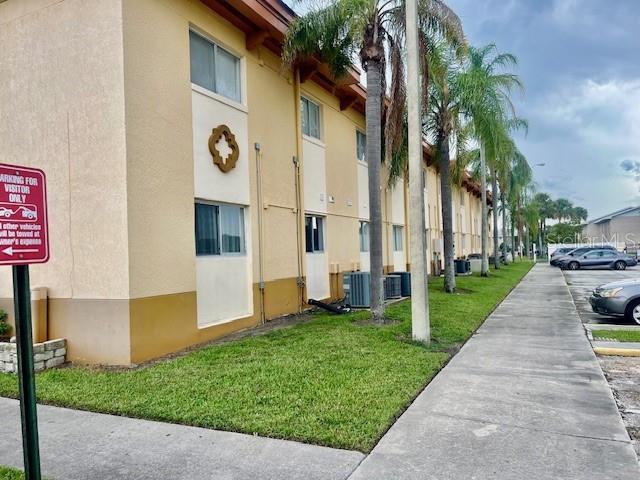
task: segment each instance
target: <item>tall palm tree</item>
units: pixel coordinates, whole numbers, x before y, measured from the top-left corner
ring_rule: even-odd
[[[453,136],[460,135],[462,99],[459,79],[461,71],[461,65],[454,50],[444,42],[440,42],[432,49],[429,61],[430,74],[429,111],[425,119],[425,131],[435,139],[435,152],[440,175],[443,234],[444,266],[444,288],[446,293],[454,293],[456,286],[454,263],[454,236],[453,229],[452,178],[450,152],[450,144]]]
[[[540,217],[540,229],[539,233],[540,243],[540,249],[546,241],[547,226],[546,223],[547,219],[552,219],[556,217],[555,207],[555,203],[549,196],[549,195],[543,192],[539,192],[535,195],[534,200],[537,204]]]
[[[380,167],[382,159],[383,100],[386,92],[385,85],[386,63],[390,62],[391,80],[390,92],[391,100],[385,116],[385,156],[389,159],[395,150],[399,150],[404,138],[403,129],[404,122],[405,96],[402,61],[402,45],[404,40],[405,0],[336,0],[330,1],[298,0],[297,3],[306,3],[310,10],[292,23],[284,42],[283,59],[285,64],[294,66],[296,61],[313,56],[328,65],[336,78],[345,75],[353,59],[358,55],[367,79],[366,126],[367,141],[365,153],[369,167],[369,174],[371,306],[373,321],[380,323],[384,322],[384,311],[382,281],[383,270],[382,247],[382,220],[380,194]],[[461,42],[463,38],[461,24],[457,16],[442,0],[418,0],[419,23],[422,31],[435,31],[453,42]],[[421,35],[421,47],[424,52],[423,71],[423,91],[426,91],[429,75],[426,66],[427,49],[424,35]]]
[[[580,224],[582,221],[586,221],[588,217],[588,211],[584,208],[579,206],[571,208],[570,216],[572,223],[576,224]]]
[[[555,207],[556,217],[561,224],[564,219],[570,219],[573,206],[572,202],[564,198],[560,198],[555,201]]]
[[[493,43],[480,48],[469,48],[468,65],[464,81],[475,87],[464,90],[469,93],[469,98],[465,99],[465,104],[469,106],[467,113],[474,126],[475,135],[480,144],[481,162],[485,161],[490,164],[499,156],[500,141],[496,134],[501,131],[502,127],[515,119],[515,109],[510,98],[513,88],[523,89],[523,84],[517,75],[510,73],[508,69],[517,65],[517,59],[514,55],[507,53],[499,53]],[[486,178],[487,172],[486,165],[481,165],[481,176],[483,188],[482,223],[482,270],[481,275],[486,276],[488,272],[487,238],[488,226],[488,209],[486,203]]]
[[[517,150],[514,154],[510,172],[510,198],[512,225],[512,231],[517,227],[518,235],[518,243],[522,244],[524,240],[524,227],[525,223],[523,206],[526,200],[527,191],[532,185],[533,174],[531,168],[523,154]],[[514,254],[516,249],[514,243],[513,248]]]

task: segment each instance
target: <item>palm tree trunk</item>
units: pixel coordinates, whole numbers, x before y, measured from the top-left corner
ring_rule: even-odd
[[[494,263],[494,268],[499,270],[500,266],[499,249],[498,226],[498,184],[497,179],[496,172],[495,168],[491,168],[492,186],[492,204],[493,216],[492,214],[493,222],[493,241]]]
[[[383,272],[382,232],[382,220],[380,186],[381,149],[382,89],[382,81],[381,62],[369,58],[367,62],[366,74],[367,80],[366,125],[367,140],[366,145],[366,155],[368,166],[370,229],[370,282],[371,309],[373,321],[377,323],[384,323]]]
[[[540,225],[538,232],[538,251],[540,252],[540,256],[542,256],[543,251],[542,246],[542,225]]]
[[[516,248],[515,229],[513,212],[510,212],[510,232],[511,246],[513,261],[515,261],[516,255]]]
[[[440,173],[442,204],[442,210],[444,245],[444,288],[447,293],[453,293],[456,287],[456,283],[454,265],[454,247],[453,224],[452,197],[452,191],[450,166],[449,143],[448,137],[443,135],[439,137],[437,150],[439,155]]]
[[[481,235],[481,252],[482,256],[481,269],[481,276],[488,276],[488,258],[487,249],[488,217],[486,192],[487,188],[485,151],[484,147],[481,143],[480,147],[481,173],[481,217],[482,222]]]
[[[502,236],[503,238],[502,251],[505,262],[507,262],[508,247],[507,244],[508,240],[507,233],[507,220],[506,215],[507,211],[507,207],[505,203],[505,196],[503,192],[501,192],[502,217]]]

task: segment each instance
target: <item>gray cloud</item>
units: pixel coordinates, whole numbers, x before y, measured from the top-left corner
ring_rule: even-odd
[[[515,103],[519,114],[530,121],[529,136],[517,138],[520,148],[533,165],[544,161],[546,167],[534,167],[534,175],[539,188],[553,195],[566,197],[588,209],[592,218],[631,204],[640,204],[639,181],[634,172],[624,171],[621,160],[640,161],[640,62],[636,61],[640,40],[637,30],[640,23],[640,2],[636,0],[618,0],[614,2],[593,0],[448,0],[449,5],[460,15],[470,42],[477,45],[495,43],[500,50],[516,54],[519,59],[519,73],[526,85],[525,97],[516,96]]]
[[[631,172],[637,175],[640,175],[640,162],[629,159],[624,159],[620,164],[621,168],[626,172]]]

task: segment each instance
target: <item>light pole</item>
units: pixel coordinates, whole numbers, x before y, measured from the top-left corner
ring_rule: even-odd
[[[408,117],[409,204],[411,275],[412,338],[427,344],[430,342],[430,330],[426,260],[426,232],[424,202],[424,196],[426,185],[423,185],[422,147],[421,88],[419,66],[418,26],[417,0],[406,0],[407,81]]]

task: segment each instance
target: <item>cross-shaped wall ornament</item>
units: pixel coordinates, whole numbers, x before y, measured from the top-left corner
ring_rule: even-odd
[[[208,143],[210,152],[213,157],[213,163],[217,165],[222,172],[226,173],[235,168],[239,155],[239,147],[236,141],[235,136],[226,125],[220,125],[213,129]]]

